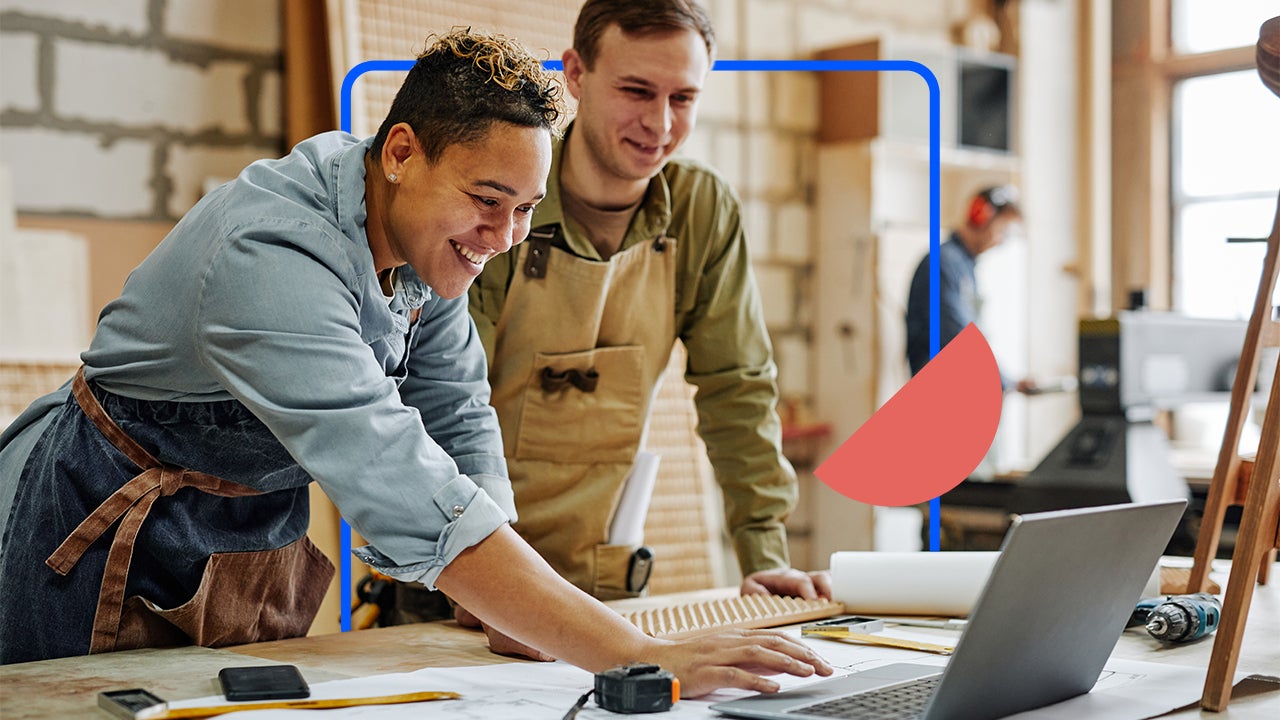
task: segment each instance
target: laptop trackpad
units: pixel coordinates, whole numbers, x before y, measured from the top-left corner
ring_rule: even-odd
[[[802,687],[773,694],[762,694],[723,703],[712,704],[709,708],[726,714],[747,717],[776,717],[776,714],[807,705],[906,681],[941,673],[944,667],[905,663],[896,663],[853,673],[842,677],[819,681]]]

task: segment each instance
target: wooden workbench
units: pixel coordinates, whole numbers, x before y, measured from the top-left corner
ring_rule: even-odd
[[[170,701],[218,694],[214,678],[223,666],[284,663],[297,664],[311,684],[337,679],[416,670],[425,667],[469,666],[523,661],[493,655],[487,649],[483,633],[462,628],[450,621],[323,635],[220,649],[191,647],[132,651],[0,666],[0,717],[4,720],[102,720],[109,716],[96,709],[98,691],[143,687]],[[1256,587],[1238,669],[1243,672],[1280,676],[1280,584]],[[1206,665],[1212,645],[1207,641],[1164,647],[1140,632],[1124,632],[1112,657],[1191,666]],[[1165,717],[1255,719],[1280,717],[1280,684],[1253,683],[1237,692],[1226,714],[1202,713],[1197,709],[1179,711]],[[609,603],[621,611],[641,609],[670,602],[722,597],[737,591],[724,589]]]

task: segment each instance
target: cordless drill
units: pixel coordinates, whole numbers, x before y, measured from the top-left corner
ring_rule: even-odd
[[[1221,607],[1217,598],[1210,593],[1200,593],[1148,598],[1140,600],[1131,616],[1128,627],[1143,625],[1152,637],[1163,642],[1187,642],[1198,639],[1213,632],[1218,625]]]

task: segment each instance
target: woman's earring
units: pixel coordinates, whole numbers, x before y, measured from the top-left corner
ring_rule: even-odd
[[[394,183],[397,181],[398,177],[395,173],[392,173],[388,174],[387,178],[390,182]]]

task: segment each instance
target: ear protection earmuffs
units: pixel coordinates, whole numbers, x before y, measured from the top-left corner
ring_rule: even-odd
[[[980,193],[973,198],[970,205],[967,216],[968,223],[972,226],[978,228],[986,227],[994,217],[996,213],[996,208],[987,197],[986,193]]]
[[[1017,200],[1017,192],[1015,187],[1011,185],[1004,185],[984,190],[976,195],[971,202],[967,215],[967,220],[970,225],[977,228],[982,228],[987,226],[1003,208],[1014,204]]]

